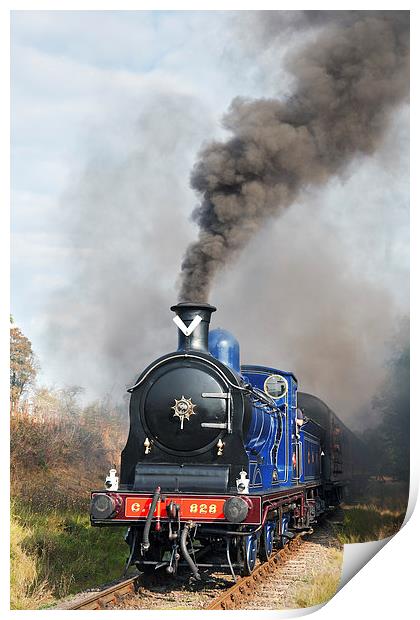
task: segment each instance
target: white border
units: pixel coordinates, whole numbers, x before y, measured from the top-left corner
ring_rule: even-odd
[[[3,289],[1,298],[2,318],[1,342],[3,355],[1,361],[2,430],[2,455],[6,454],[7,461],[9,439],[8,426],[8,389],[7,376],[8,334],[7,327],[9,307],[9,242],[7,232],[10,228],[8,208],[10,203],[9,172],[9,144],[5,136],[10,136],[9,83],[9,10],[57,10],[58,6],[62,10],[140,10],[160,9],[183,10],[198,9],[202,10],[311,9],[371,9],[376,10],[415,9],[414,3],[378,2],[351,3],[313,2],[278,3],[272,2],[221,2],[217,0],[199,3],[183,2],[119,1],[77,1],[61,0],[59,4],[51,0],[2,2],[0,17],[0,43],[2,51],[2,61],[3,93],[1,99],[1,132],[3,143],[1,163],[3,207],[0,212]],[[401,532],[375,557],[324,607],[316,614],[319,619],[353,618],[356,614],[366,618],[413,617],[418,608],[417,559],[419,532],[419,509],[417,508]],[[419,438],[417,380],[419,373],[417,345],[412,350],[412,393],[411,443],[412,451],[410,513],[414,508],[418,490],[419,462],[417,444]],[[411,284],[412,308],[417,311],[419,290],[415,278],[415,266],[418,261],[417,238],[411,244],[411,261],[412,269]],[[302,615],[302,610],[293,613],[248,611],[230,612],[232,616],[289,617]],[[3,576],[8,575],[8,518],[2,530],[1,544]],[[412,180],[412,231],[419,231],[417,179]],[[412,63],[417,65],[418,43],[418,22],[417,11],[412,11]],[[4,615],[22,613],[8,611],[8,582],[4,578],[1,582],[1,607]],[[412,70],[412,108],[418,110],[416,70]],[[8,506],[8,473],[2,477],[2,507]],[[412,143],[411,152],[412,165],[417,177],[419,168],[416,145]],[[413,345],[418,343],[418,327],[414,317],[411,329]],[[412,115],[412,135],[418,139],[418,124],[416,115]],[[197,612],[167,612],[172,616],[191,615]],[[161,617],[161,611],[147,613],[147,617]],[[28,612],[33,616],[44,616],[44,611]],[[115,619],[119,612],[104,612]],[[135,613],[138,618],[138,612],[124,612],[124,616]],[[60,612],[49,611],[54,616]],[[208,612],[215,615],[221,612]]]

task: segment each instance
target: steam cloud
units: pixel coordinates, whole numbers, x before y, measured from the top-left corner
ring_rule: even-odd
[[[290,29],[311,30],[312,40],[286,59],[286,67],[295,77],[294,94],[285,101],[278,99],[249,100],[236,97],[223,120],[224,127],[234,135],[225,142],[213,142],[204,147],[192,172],[191,185],[203,197],[192,215],[199,228],[199,239],[188,247],[182,263],[180,300],[206,301],[215,274],[241,250],[270,217],[275,216],[292,204],[307,187],[321,185],[335,175],[340,174],[355,157],[374,153],[383,138],[393,109],[407,97],[409,85],[409,11],[310,11],[306,12],[258,12],[266,39],[276,37]]]
[[[241,126],[239,147],[247,153],[239,162],[250,167],[251,152],[273,153],[260,164],[261,172],[243,185],[249,192],[257,187],[267,195],[281,190],[283,174],[286,191],[297,198],[293,208],[284,209],[288,202],[255,202],[257,217],[228,219],[225,236],[232,244],[236,234],[238,251],[244,246],[246,226],[251,227],[249,245],[239,261],[230,260],[228,278],[214,277],[210,301],[218,308],[211,326],[229,328],[240,341],[242,363],[263,364],[295,372],[301,389],[323,398],[351,428],[371,426],[370,402],[385,380],[384,362],[389,356],[390,338],[408,309],[408,105],[391,111],[407,92],[407,27],[405,14],[363,13],[363,20],[354,13],[234,12],[228,21],[220,21],[218,28],[229,62],[222,67],[220,57],[212,58],[208,67],[225,71],[225,82],[234,83],[231,93],[242,87],[234,76],[244,76],[244,91],[272,96],[302,91],[300,73],[312,75],[313,90],[322,119],[317,119],[314,112],[303,129],[278,122],[275,110],[286,112],[286,102],[260,101],[263,111],[272,110],[271,125],[262,117],[260,130],[253,117],[232,117]],[[176,347],[176,332],[169,307],[174,303],[175,283],[185,249],[195,238],[194,226],[186,221],[195,199],[185,182],[204,137],[214,135],[215,102],[209,107],[205,95],[189,96],[166,89],[148,89],[133,101],[121,97],[113,115],[101,124],[86,152],[87,165],[72,171],[70,185],[60,204],[58,231],[65,236],[62,248],[69,256],[68,272],[45,304],[42,329],[41,367],[48,369],[57,385],[78,385],[86,388],[86,398],[108,396],[119,399],[148,363]],[[353,37],[354,54],[372,41],[372,62],[364,55],[364,73],[378,76],[369,80],[362,98],[357,74],[351,95],[342,96],[347,110],[353,110],[351,101],[371,97],[373,109],[372,118],[380,129],[368,128],[379,144],[373,156],[354,158],[348,145],[349,119],[344,127],[329,127],[326,116],[340,120],[339,101],[329,109],[320,102],[321,82],[315,75],[328,40],[348,40],[347,30],[356,27],[356,16],[363,31],[373,22],[390,36],[375,46],[371,37]],[[261,146],[262,137],[272,139],[274,149],[279,142],[276,133],[311,137],[320,123],[327,135],[320,134],[318,152],[326,152],[318,166],[339,171],[352,159],[343,176],[332,175],[325,186],[314,180],[315,189],[305,192],[308,176],[314,176],[313,158],[298,148],[304,138],[277,153]],[[288,99],[288,110],[302,110],[303,94]],[[316,51],[289,58],[283,54],[312,45]],[[235,103],[241,112],[259,110],[258,102]],[[236,185],[227,185],[234,206],[242,207]],[[236,253],[226,252],[212,265],[217,269]],[[293,67],[295,83],[283,76],[285,63]],[[246,148],[242,136],[263,136]],[[378,65],[387,75],[387,84],[380,82]],[[334,55],[336,65],[345,48],[340,45]],[[332,129],[344,144],[342,154]],[[326,71],[320,72],[326,82],[331,79]],[[361,131],[364,144],[369,137]],[[358,116],[358,107],[349,117]],[[339,154],[342,163],[333,162]],[[211,282],[210,275],[202,294]]]

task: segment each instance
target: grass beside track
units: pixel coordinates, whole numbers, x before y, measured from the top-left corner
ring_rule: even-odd
[[[358,504],[353,506],[343,506],[343,522],[334,526],[338,541],[342,544],[348,544],[365,542],[383,539],[396,533],[400,528],[405,515],[405,511],[384,509],[375,505]],[[310,607],[324,603],[331,599],[337,592],[341,576],[343,555],[341,550],[331,549],[328,554],[327,562],[323,563],[318,572],[310,577],[297,591],[294,600],[294,607]]]
[[[341,544],[347,544],[374,541],[383,539],[395,534],[399,531],[404,520],[408,498],[408,487],[407,483],[389,481],[381,482],[370,480],[363,495],[358,498],[359,502],[342,506],[344,515],[342,526],[337,526],[337,536]]]
[[[11,531],[11,609],[35,609],[52,605],[60,598],[114,579],[121,577],[128,549],[123,539],[125,528],[91,528],[88,516],[72,511],[59,511],[38,512],[21,503],[15,503],[12,508]]]
[[[384,539],[398,532],[404,520],[408,498],[408,487],[407,483],[389,481],[383,482],[371,480],[365,490],[364,494],[359,497],[360,503],[342,506],[343,522],[334,526],[338,541],[342,544],[360,543]],[[294,600],[294,607],[309,607],[325,603],[335,595],[338,589],[342,568],[342,552],[331,548],[327,561],[316,574],[309,578],[296,593]]]
[[[395,510],[384,510],[374,505],[367,505],[361,504],[353,506],[343,506],[344,516],[343,524],[336,526],[337,536],[341,544],[347,544],[374,541],[386,538],[398,532],[403,522],[405,515],[405,511]]]
[[[294,603],[293,607],[299,608],[310,607],[324,603],[331,599],[337,592],[340,581],[342,568],[343,554],[342,550],[332,548],[328,552],[328,557],[321,570],[306,581],[297,591],[294,598]]]

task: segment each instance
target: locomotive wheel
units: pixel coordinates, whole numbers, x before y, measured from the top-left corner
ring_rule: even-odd
[[[281,519],[280,526],[280,534],[284,534],[287,531],[288,527],[288,519],[283,516]],[[284,548],[287,542],[286,538],[280,535],[279,540],[279,545],[280,549]]]
[[[261,536],[259,555],[261,561],[266,562],[270,557],[272,553],[274,541],[275,521],[268,521],[264,526]]]
[[[243,538],[242,543],[242,554],[243,574],[246,576],[250,575],[254,569],[256,564],[258,548],[258,539],[255,535],[251,535]]]

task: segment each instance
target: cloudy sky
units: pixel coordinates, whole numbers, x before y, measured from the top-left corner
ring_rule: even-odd
[[[110,394],[116,399],[147,363],[175,346],[176,335],[168,306],[177,301],[177,280],[182,256],[197,232],[189,217],[198,200],[189,186],[190,172],[203,142],[226,136],[220,120],[234,97],[286,97],[293,89],[293,79],[284,70],[283,57],[300,45],[306,33],[286,31],[274,48],[261,46],[255,13],[197,12],[42,11],[13,13],[11,37],[12,103],[12,314],[32,343],[42,365],[41,381],[52,385],[82,385],[90,397]],[[231,329],[241,341],[243,362],[268,363],[297,372],[303,389],[322,395],[347,420],[359,413],[384,379],[390,343],[401,337],[400,326],[408,312],[408,120],[408,105],[403,103],[395,111],[381,148],[371,157],[354,160],[343,176],[331,179],[322,189],[309,190],[284,216],[267,224],[238,260],[218,275],[210,301],[219,308],[214,323]]]

